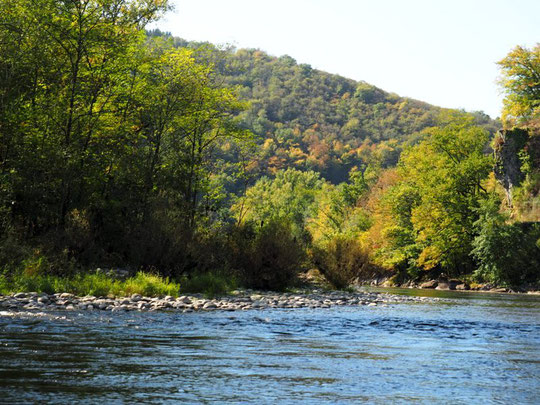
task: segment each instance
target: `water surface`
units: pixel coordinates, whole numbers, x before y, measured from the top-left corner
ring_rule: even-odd
[[[396,293],[444,296],[439,303],[406,303],[383,307],[336,307],[327,309],[257,310],[239,312],[159,313],[56,312],[52,313],[0,312],[0,403],[133,403],[317,403],[450,403],[454,404],[487,403],[534,404],[540,397],[540,297],[519,295],[450,293],[420,290],[391,290]]]

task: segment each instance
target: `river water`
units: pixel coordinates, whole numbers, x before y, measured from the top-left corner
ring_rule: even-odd
[[[170,313],[164,312],[139,313],[71,312],[37,313],[0,311],[0,403],[225,403],[366,403],[540,404],[540,296],[460,293],[419,290],[384,290],[401,294],[434,295],[443,298],[437,303],[404,303],[382,307],[336,307],[325,309],[278,309],[229,312]]]

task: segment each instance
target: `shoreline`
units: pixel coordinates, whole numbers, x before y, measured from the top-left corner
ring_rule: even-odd
[[[540,286],[536,285],[526,285],[514,288],[506,287],[489,283],[485,284],[470,285],[466,282],[459,280],[432,280],[420,283],[416,282],[408,281],[401,284],[394,285],[390,285],[388,276],[383,278],[362,280],[357,284],[355,288],[362,287],[394,288],[409,289],[445,291],[473,293],[500,293],[511,294],[540,295]]]
[[[359,287],[374,288],[396,289],[411,290],[428,291],[451,292],[457,293],[478,294],[497,294],[520,295],[526,296],[529,295],[540,295],[540,290],[534,289],[518,291],[507,288],[502,287],[498,288],[486,289],[467,289],[459,290],[461,289],[439,288],[423,288],[418,286],[400,285],[396,286],[392,286],[372,285],[366,284]]]
[[[180,296],[176,298],[171,296],[159,297],[146,297],[139,294],[134,294],[129,297],[101,297],[87,296],[81,297],[68,293],[49,294],[32,292],[28,293],[18,293],[0,297],[0,310],[81,311],[106,311],[110,312],[123,311],[137,311],[141,312],[154,311],[166,311],[186,313],[200,311],[229,311],[260,310],[264,309],[327,308],[342,306],[384,306],[407,302],[436,302],[441,299],[434,297],[422,297],[406,296],[384,292],[354,292],[311,290],[295,293],[284,293],[244,290],[232,292],[233,294],[217,298],[205,298],[198,294]]]

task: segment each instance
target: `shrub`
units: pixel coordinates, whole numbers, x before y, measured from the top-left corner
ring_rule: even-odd
[[[58,279],[58,283],[55,287],[59,290],[57,291],[68,290],[78,295],[106,296],[109,294],[118,295],[122,288],[122,283],[118,280],[116,280],[109,276],[99,273],[93,273],[91,274],[78,275],[73,279]]]
[[[12,286],[10,289],[11,291],[44,292],[49,294],[55,292],[55,281],[53,276],[43,275],[28,275],[23,272],[13,275],[11,278],[11,283],[8,283]]]
[[[250,288],[281,291],[291,286],[297,281],[297,276],[303,265],[305,255],[302,246],[292,234],[291,225],[288,221],[274,219],[260,226],[256,226],[251,223],[240,225],[232,233],[229,243],[230,262],[232,267],[238,271],[242,282],[245,286]]]
[[[142,272],[138,272],[135,277],[132,277],[126,280],[121,288],[123,293],[130,295],[136,293],[143,295],[150,296],[165,295],[178,296],[180,285],[171,281],[167,278],[163,278],[157,275]]]
[[[312,251],[313,261],[327,279],[334,287],[342,289],[347,287],[357,278],[366,278],[373,277],[376,272],[370,262],[368,254],[363,250],[358,241],[354,237],[337,235],[323,246],[314,247]]]
[[[237,284],[235,277],[231,274],[227,274],[218,272],[207,272],[200,274],[194,274],[189,277],[183,277],[181,284],[181,292],[190,293],[202,293],[209,297],[213,297],[226,294],[236,288]]]

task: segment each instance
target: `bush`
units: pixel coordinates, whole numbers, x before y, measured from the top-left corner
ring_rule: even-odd
[[[181,284],[181,293],[202,293],[209,297],[213,297],[226,294],[233,290],[238,286],[235,278],[232,274],[228,274],[216,272],[206,272],[208,273],[194,274],[189,277],[183,277]]]
[[[323,246],[314,247],[312,253],[314,263],[334,287],[341,289],[348,287],[356,278],[367,278],[374,277],[376,272],[370,262],[368,254],[362,248],[359,243],[354,237],[344,236],[336,236]]]
[[[58,279],[58,284],[56,285],[57,291],[64,291],[68,290],[73,293],[79,295],[106,296],[110,294],[119,295],[122,289],[122,282],[104,274],[98,273],[94,273],[90,274],[78,275],[73,279]]]
[[[135,277],[132,277],[126,280],[121,288],[122,292],[128,295],[136,293],[143,295],[150,296],[165,295],[178,296],[180,285],[171,281],[167,278],[163,278],[157,275],[142,272],[138,272]]]
[[[0,295],[4,295],[9,294],[10,290],[10,286],[9,281],[5,275],[4,274],[0,274]]]
[[[238,271],[241,281],[246,287],[258,289],[281,291],[296,283],[298,274],[302,267],[305,257],[304,250],[292,233],[291,224],[285,220],[272,220],[260,226],[256,226],[251,223],[240,225],[232,232],[229,242],[230,265]]]
[[[13,292],[23,291],[28,292],[44,292],[50,294],[55,292],[55,277],[46,275],[28,275],[23,272],[13,275],[8,283],[12,287],[8,289]]]

